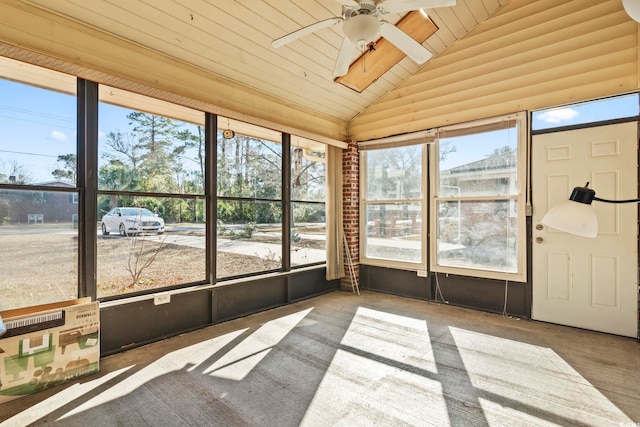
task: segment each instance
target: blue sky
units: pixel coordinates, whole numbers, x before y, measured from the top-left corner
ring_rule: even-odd
[[[455,152],[449,154],[439,163],[440,170],[446,170],[489,157],[495,150],[507,146],[516,149],[517,145],[517,132],[515,128],[508,130],[503,130],[453,138],[444,138],[440,139],[440,147],[447,145],[451,145],[455,148]]]
[[[9,171],[9,162],[14,161],[23,166],[36,181],[49,181],[53,179],[50,173],[56,166],[57,155],[75,153],[76,137],[76,102],[75,97],[44,90],[3,80],[0,80],[0,128],[2,132],[0,147],[0,172],[5,173]]]
[[[0,127],[2,131],[0,139],[0,173],[8,174],[11,162],[16,162],[27,170],[33,184],[55,180],[50,172],[59,167],[57,160],[58,155],[76,153],[76,100],[74,96],[0,79]],[[99,141],[103,142],[106,134],[111,131],[130,132],[132,129],[126,116],[131,110],[106,104],[99,104]]]
[[[532,129],[537,130],[599,121],[637,115],[639,110],[638,96],[635,94],[583,103],[565,107],[553,108],[534,112],[532,119]],[[504,131],[473,135],[469,137],[458,137],[455,141],[449,140],[452,144],[457,145],[456,152],[448,156],[440,165],[442,170],[448,169],[485,158],[495,150],[507,145],[512,145],[515,132],[508,135]],[[441,139],[440,144],[447,142],[447,140]]]
[[[0,79],[0,128],[2,132],[0,142],[0,173],[7,173],[11,162],[16,162],[28,170],[33,182],[44,182],[53,180],[51,173],[57,166],[57,155],[75,153],[76,137],[76,101],[74,96],[41,89]],[[636,115],[638,111],[638,95],[621,96],[567,107],[554,108],[533,113],[533,129],[540,129]],[[483,135],[475,135],[473,143],[465,143],[464,137],[458,139],[461,147],[440,166],[444,169],[468,163],[485,157],[504,145],[511,137],[496,137],[496,133],[488,133]],[[126,115],[129,110],[101,104],[99,138],[103,138],[107,132],[118,130],[126,132],[131,130]]]

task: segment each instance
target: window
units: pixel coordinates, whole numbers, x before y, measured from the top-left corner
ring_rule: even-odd
[[[3,130],[3,138],[0,150],[0,183],[20,185],[50,185],[56,181],[75,186],[76,157],[77,153],[76,130],[76,79],[70,76],[0,57],[0,126]]]
[[[2,294],[0,301],[0,309],[4,310],[40,304],[62,301],[76,298],[78,294],[77,276],[78,254],[78,233],[72,221],[73,215],[77,214],[77,205],[69,203],[68,194],[59,192],[45,192],[47,204],[39,192],[24,190],[4,190],[0,188],[0,257],[2,261],[0,268],[0,287]]]
[[[97,244],[97,297],[105,297],[189,283],[203,282],[208,279],[206,268],[204,173],[205,162],[204,113],[161,101],[112,88],[100,86],[99,118],[98,227],[100,234]]]
[[[431,269],[435,271],[500,279],[525,280],[524,250],[525,220],[524,210],[525,200],[525,161],[526,131],[523,113],[486,122],[460,127],[445,128],[439,131],[438,140],[433,146],[433,155],[431,211],[432,215]]]
[[[326,262],[326,211],[325,207],[326,191],[326,158],[324,145],[298,137],[292,137],[291,158],[291,198],[292,202],[291,245],[291,266],[299,266]]]
[[[633,117],[639,115],[639,95],[636,93],[625,95],[601,99],[565,106],[558,107],[537,111],[532,114],[532,130],[534,131],[566,126],[590,123],[627,117]]]
[[[422,173],[423,155],[425,144],[364,151],[362,158],[363,182],[361,186],[364,190],[364,198],[361,210],[363,214],[361,234],[362,248],[360,257],[370,263],[381,262],[385,265],[394,265],[424,269],[423,252],[423,197],[422,186],[425,179]]]
[[[220,117],[218,121],[217,152],[217,259],[216,274],[218,278],[228,278],[269,271],[280,270],[282,266],[282,172],[283,163],[282,133]]]
[[[77,147],[76,136],[76,79],[70,76],[0,57],[0,124],[3,134],[0,150],[0,260],[0,287],[1,291],[0,310],[9,309],[73,299],[78,296],[78,231],[73,221],[78,212],[76,181],[75,177]]]
[[[0,122],[4,135],[0,153],[0,255],[4,261],[0,267],[0,310],[16,308],[89,296],[107,300],[153,293],[159,290],[209,283],[216,278],[229,279],[326,263],[326,165],[325,144],[220,117],[216,148],[205,134],[205,121],[214,123],[214,116],[192,109],[0,57]],[[217,232],[217,252],[213,254],[212,233]],[[92,97],[76,97],[77,86]],[[216,182],[216,189],[204,184]]]

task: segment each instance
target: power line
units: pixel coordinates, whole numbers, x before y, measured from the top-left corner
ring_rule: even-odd
[[[8,119],[12,120],[16,120],[43,125],[48,126],[75,130],[75,127],[71,127],[62,125],[55,124],[43,122],[41,121],[31,120],[20,118],[3,115],[0,115],[0,117],[8,118]]]
[[[63,121],[74,122],[74,119],[67,116],[57,115],[49,113],[42,112],[34,110],[30,110],[7,106],[0,106],[0,109],[21,113],[27,114],[33,116],[33,115]]]
[[[15,154],[29,155],[34,156],[49,157],[56,158],[59,156],[57,155],[50,155],[35,153],[24,152],[5,150],[0,150],[0,152]]]

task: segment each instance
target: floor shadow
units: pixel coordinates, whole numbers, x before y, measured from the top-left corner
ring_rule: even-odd
[[[609,400],[604,393],[615,394],[616,376],[593,385],[597,365],[590,365],[589,350],[572,348],[590,342],[592,352],[625,340],[603,336],[601,344],[595,343],[593,335],[560,327],[518,320],[481,312],[363,291],[362,297],[339,293],[330,294],[214,326],[102,359],[100,374],[18,400],[11,412],[0,406],[0,420],[12,421],[35,408],[29,423],[69,425],[204,425],[245,426],[350,425],[448,425],[456,427],[523,424],[590,425],[616,425],[626,420],[639,422],[640,385],[630,381],[617,400]],[[622,397],[637,405],[626,416],[615,406]],[[75,388],[90,388],[70,398]],[[627,363],[627,375],[636,371]]]

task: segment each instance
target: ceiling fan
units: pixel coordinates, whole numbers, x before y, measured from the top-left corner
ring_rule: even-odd
[[[337,24],[343,21],[343,32],[345,36],[336,61],[333,74],[335,78],[345,75],[348,71],[355,48],[364,52],[368,45],[379,36],[382,36],[402,51],[412,60],[418,64],[422,64],[432,57],[432,53],[399,28],[392,24],[383,20],[382,16],[389,14],[407,12],[421,9],[454,6],[457,0],[337,0],[342,6],[342,17],[335,17],[323,20],[302,28],[272,41],[273,47],[280,47],[306,35]]]

